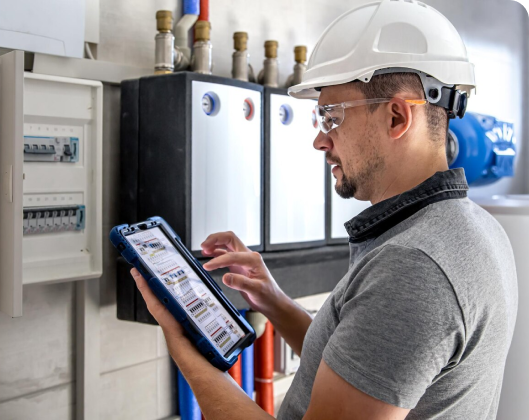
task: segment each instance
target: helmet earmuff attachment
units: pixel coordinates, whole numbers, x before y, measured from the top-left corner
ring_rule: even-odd
[[[454,88],[443,87],[441,96],[440,100],[433,105],[439,106],[447,110],[448,115],[449,119],[454,119],[458,117],[463,118],[465,114],[468,102],[468,96],[466,92],[462,92]]]
[[[415,73],[420,77],[423,87],[426,99],[430,104],[444,108],[447,112],[449,119],[463,118],[465,114],[468,102],[468,96],[467,92],[459,90],[456,85],[448,85],[441,82],[435,78],[423,72],[417,70],[406,68],[388,68],[375,71],[373,76],[391,73]]]

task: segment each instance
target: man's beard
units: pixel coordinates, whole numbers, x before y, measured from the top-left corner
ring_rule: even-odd
[[[346,199],[354,198],[357,193],[359,185],[362,189],[363,195],[368,194],[365,198],[361,198],[361,200],[367,200],[371,191],[373,181],[376,177],[376,174],[382,171],[385,167],[385,163],[383,158],[375,152],[367,158],[365,167],[353,176],[347,175],[340,159],[336,158],[332,158],[330,154],[326,153],[326,159],[331,161],[340,166],[342,174],[341,179],[336,181],[335,190],[336,192],[341,198]]]
[[[343,170],[343,167],[340,167],[342,172],[341,184],[336,183],[335,188],[336,193],[343,199],[349,199],[355,196],[357,190],[357,186],[354,180],[346,175]]]

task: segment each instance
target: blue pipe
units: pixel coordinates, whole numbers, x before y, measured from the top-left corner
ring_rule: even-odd
[[[253,344],[242,351],[241,355],[242,371],[242,388],[250,398],[253,398],[254,388],[254,346]]]
[[[200,13],[200,1],[198,0],[183,0],[183,14],[186,15],[190,14],[193,15],[197,15],[197,17]]]
[[[197,401],[189,385],[179,370],[178,372],[178,391],[179,403],[180,415],[182,420],[201,420],[201,412]]]
[[[241,355],[242,381],[242,388],[250,398],[253,398],[254,388],[254,348],[253,344],[242,351]],[[244,317],[246,314],[246,310],[240,310],[241,313]]]

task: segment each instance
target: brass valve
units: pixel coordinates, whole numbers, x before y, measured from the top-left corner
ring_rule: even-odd
[[[277,54],[278,42],[273,40],[267,40],[269,41],[265,41],[264,48],[265,46],[265,57],[268,58],[277,58]]]
[[[200,20],[196,22],[195,27],[195,41],[203,41],[205,42],[210,40],[210,35],[211,25],[209,21],[206,21]]]
[[[307,58],[307,47],[305,46],[295,46],[294,50],[295,60],[298,63],[302,63],[306,62]]]
[[[248,36],[247,32],[235,32],[233,36],[234,42],[234,49],[237,51],[245,51],[247,50],[247,46]]]
[[[172,13],[171,11],[163,10],[159,10],[161,11],[157,11],[156,15],[157,23],[157,30],[160,32],[171,32],[173,23],[173,18]]]

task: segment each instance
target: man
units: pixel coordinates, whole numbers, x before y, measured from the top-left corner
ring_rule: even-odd
[[[466,106],[466,92],[474,87],[473,69],[459,35],[442,14],[416,1],[385,0],[358,8],[341,16],[328,28],[316,46],[302,83],[289,89],[292,96],[318,98],[317,114],[321,130],[313,146],[325,153],[336,180],[336,191],[343,197],[371,201],[373,206],[345,224],[350,237],[351,259],[349,272],[339,283],[314,320],[280,290],[258,254],[250,251],[232,232],[213,234],[202,244],[204,255],[214,258],[203,266],[208,270],[229,266],[232,272],[222,278],[226,285],[242,292],[252,308],[265,314],[301,359],[301,364],[279,414],[280,419],[495,419],[505,362],[513,331],[517,306],[516,275],[511,248],[505,233],[492,217],[466,198],[467,186],[463,170],[448,170],[445,152],[448,117],[463,117]],[[181,327],[154,296],[137,271],[132,271],[140,290],[166,336],[171,355],[190,384],[207,419],[253,419],[270,418],[245,395],[228,376],[212,367],[184,337]]]

